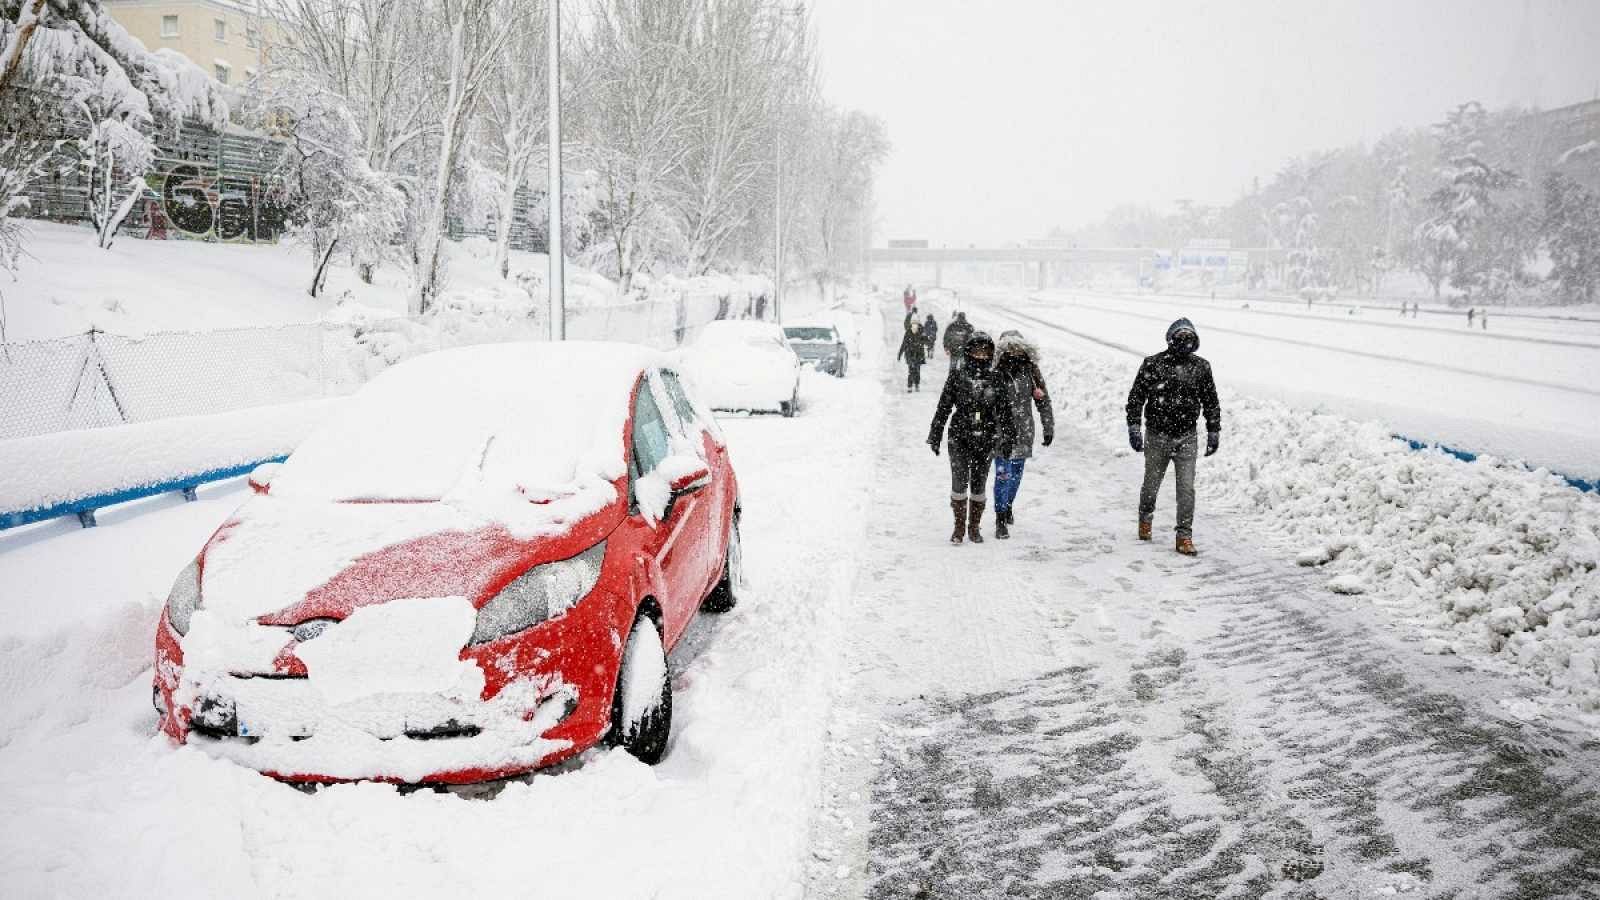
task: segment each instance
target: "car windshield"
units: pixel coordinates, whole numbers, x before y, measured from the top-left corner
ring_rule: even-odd
[[[786,336],[791,340],[809,342],[834,342],[836,338],[832,328],[819,326],[809,326],[805,327],[790,327],[785,329]]]

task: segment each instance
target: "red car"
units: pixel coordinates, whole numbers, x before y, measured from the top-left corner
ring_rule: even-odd
[[[250,479],[256,494],[219,528],[175,584],[157,629],[154,695],[162,730],[173,739],[286,780],[464,783],[510,776],[563,760],[608,739],[649,763],[665,753],[671,725],[671,691],[666,656],[698,612],[731,609],[740,578],[738,485],[717,426],[656,352],[626,344],[499,344],[433,353],[390,369],[345,402],[337,422],[312,435],[280,468],[266,466]]]

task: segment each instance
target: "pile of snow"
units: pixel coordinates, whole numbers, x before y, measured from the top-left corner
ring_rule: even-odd
[[[1412,452],[1378,423],[1354,421],[1233,393],[1223,387],[1223,449],[1197,468],[1203,506],[1219,502],[1252,516],[1263,533],[1277,535],[1300,564],[1327,568],[1330,590],[1364,594],[1376,604],[1417,623],[1458,653],[1494,656],[1514,663],[1590,710],[1600,709],[1600,496],[1578,492],[1552,474],[1484,457],[1469,464],[1435,451]],[[1125,401],[1135,362],[1046,355],[1045,369],[1057,395],[1065,398],[1063,416],[1103,436],[1108,448],[1126,450]]]

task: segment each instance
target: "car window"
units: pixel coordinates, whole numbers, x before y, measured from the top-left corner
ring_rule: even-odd
[[[662,378],[677,414],[688,432],[697,432],[702,426],[694,409],[675,372],[662,371]]]
[[[642,475],[652,472],[669,453],[670,438],[666,422],[656,402],[648,378],[640,386],[634,412],[633,428],[634,458],[637,474]]]

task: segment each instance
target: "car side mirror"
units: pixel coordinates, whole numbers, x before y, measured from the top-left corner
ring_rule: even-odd
[[[253,492],[259,494],[267,494],[270,489],[270,484],[282,466],[282,462],[266,462],[255,467],[248,476],[248,484]]]
[[[711,481],[711,474],[708,468],[700,467],[674,480],[671,484],[671,493],[675,497],[695,492],[709,485]]]

